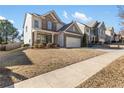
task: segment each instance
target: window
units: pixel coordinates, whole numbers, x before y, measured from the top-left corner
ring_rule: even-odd
[[[26,25],[25,31],[26,29],[26,33],[28,28]]]
[[[50,31],[52,28],[52,22],[50,21],[48,21],[47,26]]]
[[[34,28],[39,28],[39,21],[38,20],[34,20]]]
[[[86,29],[86,32],[89,33],[89,29]]]
[[[73,30],[75,33],[76,30],[75,26],[73,26]]]
[[[38,35],[37,40],[38,42],[36,43],[51,43],[52,41],[51,37],[52,39],[52,36],[50,35]]]

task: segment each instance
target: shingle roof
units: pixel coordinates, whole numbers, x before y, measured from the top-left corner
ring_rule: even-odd
[[[30,13],[33,15],[38,16],[42,16],[40,14],[34,13]]]
[[[124,36],[124,30],[122,31],[118,32],[123,36]]]
[[[103,24],[103,22],[99,22],[98,27],[97,25],[98,28],[102,26],[101,25]]]
[[[74,23],[72,22],[68,24],[65,24],[61,29],[60,27],[59,31],[64,31],[72,24]]]
[[[112,27],[107,27],[108,30],[112,30],[114,28]]]
[[[85,24],[90,27],[94,27],[97,23],[97,21],[95,20],[91,21],[87,23]]]
[[[78,22],[76,22],[76,23],[81,31],[83,33],[84,33],[84,29],[86,25]]]
[[[54,10],[50,10],[52,11],[48,11],[47,13],[41,15],[36,13],[29,13],[32,15],[41,17],[39,16],[45,16],[51,13],[52,15],[53,13],[55,17],[60,23],[64,24],[64,22],[62,22],[60,18],[58,16]]]

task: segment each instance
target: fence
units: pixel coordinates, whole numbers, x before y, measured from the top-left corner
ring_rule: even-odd
[[[7,51],[15,49],[20,48],[22,43],[11,43],[13,44],[0,45],[0,51]]]

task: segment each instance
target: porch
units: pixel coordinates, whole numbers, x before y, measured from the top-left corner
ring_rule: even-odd
[[[57,32],[45,31],[34,31],[32,34],[32,40],[33,38],[32,42],[33,40],[33,45],[36,44],[47,43],[45,44],[49,43],[53,43],[58,44],[58,33]]]

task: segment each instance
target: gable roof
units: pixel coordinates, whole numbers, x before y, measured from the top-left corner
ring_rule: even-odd
[[[59,31],[66,31],[70,26],[75,25],[79,31],[81,33],[82,33],[81,28],[80,30],[79,26],[76,21],[72,21],[71,23],[67,24],[65,24],[61,29],[60,27]]]
[[[102,26],[103,24],[103,22],[99,22],[98,27],[98,28]]]
[[[107,27],[108,28],[106,29],[111,31],[115,28],[111,27]]]
[[[30,14],[31,16],[31,13],[25,13],[24,17],[23,28],[24,28],[25,23],[27,15]]]
[[[50,14],[54,15],[57,20],[62,24],[64,24],[64,22],[62,22],[60,18],[58,16],[54,10],[52,10],[42,15],[35,13],[26,13],[24,18],[23,29],[24,27],[24,26],[27,15],[28,14],[39,17],[45,16],[49,14]]]
[[[98,28],[102,26],[103,24],[105,28],[105,26],[104,21],[100,22],[99,21]]]
[[[92,20],[94,21],[91,21],[85,24],[88,26],[91,27],[95,27],[95,26],[98,22],[96,20]]]
[[[124,30],[123,30],[118,33],[122,36],[124,36]]]
[[[60,27],[59,31],[64,31],[74,23],[72,22],[68,24],[65,24],[61,29]]]
[[[54,10],[52,10],[40,16],[45,16],[51,14],[56,18],[59,22],[64,24],[58,16]]]
[[[84,33],[84,28],[89,26],[86,25],[78,22],[76,22],[76,23],[81,31],[82,33],[83,35]]]

